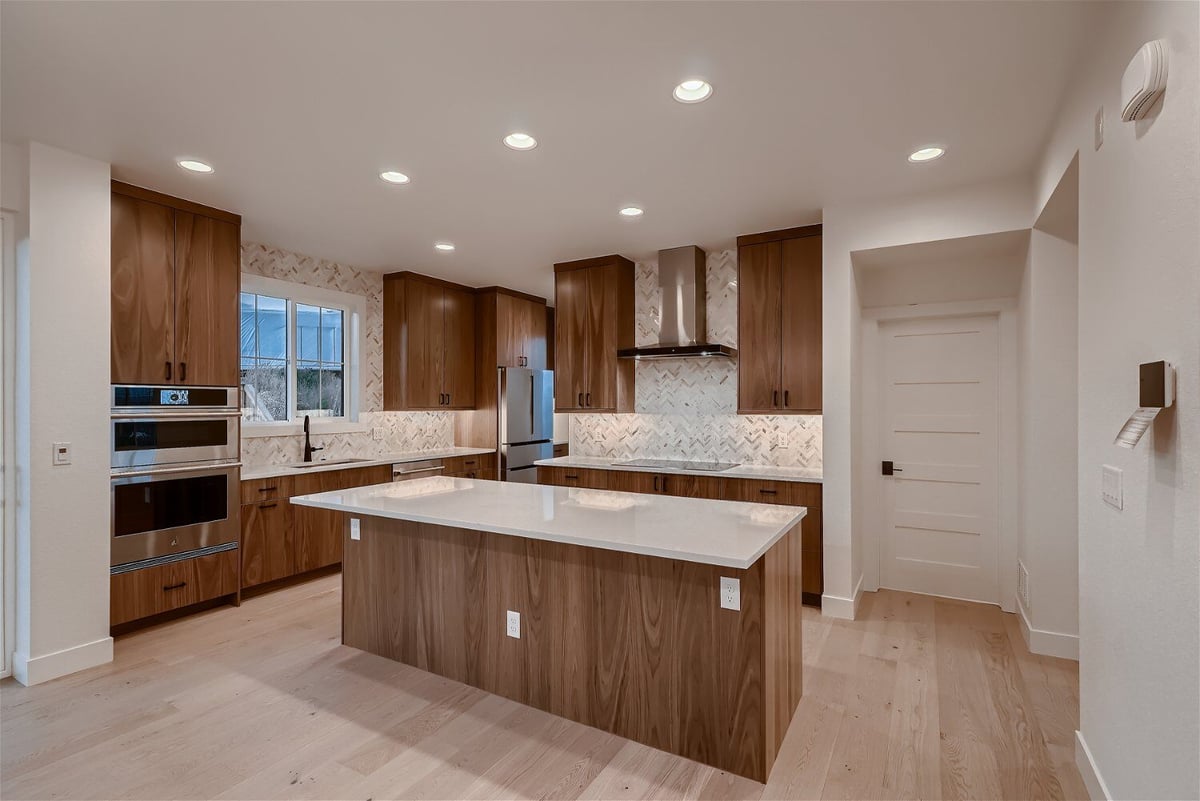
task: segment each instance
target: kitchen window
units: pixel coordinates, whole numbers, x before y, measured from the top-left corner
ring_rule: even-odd
[[[257,276],[243,275],[240,302],[240,380],[243,434],[249,436],[292,433],[307,414],[319,431],[357,430],[360,379],[358,363],[365,297]]]

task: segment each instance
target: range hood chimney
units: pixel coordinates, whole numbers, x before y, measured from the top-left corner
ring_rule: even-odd
[[[697,357],[735,357],[737,351],[727,345],[707,343],[706,294],[706,252],[695,246],[684,246],[659,251],[658,272],[662,301],[659,343],[654,346],[623,349],[618,352],[619,358],[650,359]]]

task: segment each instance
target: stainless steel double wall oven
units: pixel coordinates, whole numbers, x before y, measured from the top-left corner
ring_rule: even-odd
[[[117,385],[112,387],[111,421],[111,562],[116,572],[237,547],[239,536],[239,436],[240,414],[237,389],[224,387],[142,386]]]

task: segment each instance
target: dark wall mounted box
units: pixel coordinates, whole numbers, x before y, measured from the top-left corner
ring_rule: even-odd
[[[1140,377],[1139,386],[1139,406],[1145,408],[1165,408],[1172,405],[1174,398],[1174,386],[1175,382],[1174,369],[1170,363],[1162,361],[1141,364],[1139,372]]]

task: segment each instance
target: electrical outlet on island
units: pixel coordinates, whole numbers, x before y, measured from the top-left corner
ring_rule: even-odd
[[[512,610],[507,610],[506,631],[508,637],[520,639],[521,635],[520,624],[520,613]]]

